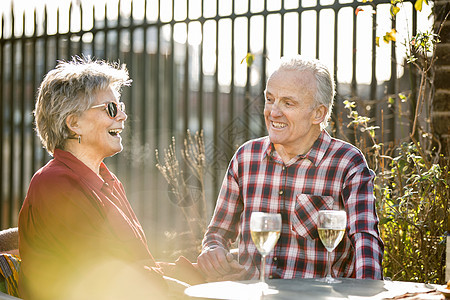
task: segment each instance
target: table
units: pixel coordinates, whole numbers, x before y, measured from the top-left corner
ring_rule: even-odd
[[[259,299],[295,300],[296,299],[328,299],[326,300],[338,299],[407,299],[407,293],[415,294],[416,298],[408,298],[411,299],[446,299],[439,291],[444,288],[444,286],[419,283],[382,280],[364,280],[358,279],[342,278],[342,283],[336,284],[329,284],[318,282],[313,279],[277,279],[267,280],[265,295],[261,296],[261,292],[263,288],[262,283],[255,281],[229,281],[215,282],[191,286],[185,290],[185,294],[192,299],[225,299],[236,300]]]

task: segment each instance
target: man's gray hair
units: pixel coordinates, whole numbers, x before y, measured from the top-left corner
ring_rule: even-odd
[[[34,112],[36,123],[36,131],[43,145],[52,156],[55,148],[63,149],[68,138],[73,138],[73,134],[66,125],[66,118],[70,115],[80,115],[92,106],[96,92],[112,88],[120,95],[121,89],[124,85],[129,86],[131,83],[125,64],[113,63],[97,60],[93,60],[88,57],[78,57],[73,57],[71,61],[58,61],[57,67],[46,74],[39,88],[36,104]]]
[[[331,115],[334,101],[335,91],[335,84],[333,76],[322,62],[316,59],[306,57],[301,55],[297,55],[292,57],[282,57],[276,70],[290,70],[302,72],[307,71],[311,72],[316,79],[317,86],[317,90],[315,94],[315,106],[322,105],[326,106],[328,108],[328,112],[321,126],[324,128],[328,125],[328,121]]]

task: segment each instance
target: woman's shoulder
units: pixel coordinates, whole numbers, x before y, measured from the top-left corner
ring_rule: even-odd
[[[79,176],[72,171],[65,165],[54,160],[52,160],[46,165],[37,171],[32,178],[29,187],[28,191],[28,195],[32,194],[37,195],[41,194],[50,195],[57,195],[62,193],[67,194],[74,190],[79,189],[80,180]]]
[[[64,164],[55,160],[52,160],[36,172],[32,178],[31,183],[52,183],[52,185],[56,186],[56,184],[62,184],[70,180],[75,180],[79,177]]]

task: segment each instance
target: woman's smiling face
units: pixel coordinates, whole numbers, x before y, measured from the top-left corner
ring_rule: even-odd
[[[118,108],[117,116],[113,119],[109,117],[105,107],[98,107],[86,110],[78,119],[78,126],[80,127],[81,143],[84,152],[90,154],[90,156],[96,156],[102,159],[113,155],[122,151],[122,139],[120,135],[124,127],[124,122],[127,118],[127,115]],[[119,103],[119,98],[117,93],[111,87],[107,89],[99,91],[95,94],[93,106],[111,102]]]

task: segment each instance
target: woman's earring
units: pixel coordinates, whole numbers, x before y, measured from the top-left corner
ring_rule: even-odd
[[[78,138],[78,143],[81,144],[81,135],[79,135]]]

